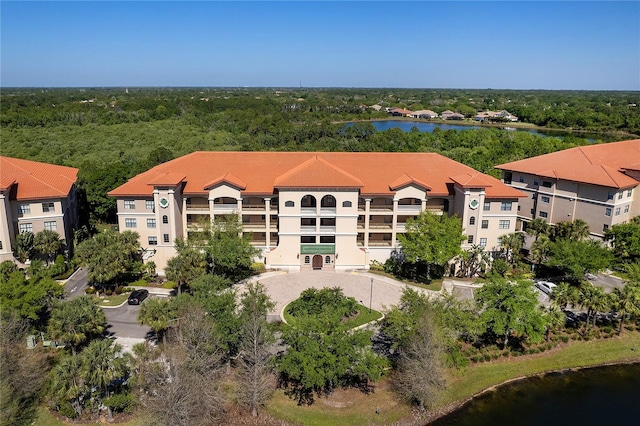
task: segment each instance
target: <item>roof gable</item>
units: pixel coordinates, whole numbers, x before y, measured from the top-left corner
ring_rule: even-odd
[[[217,185],[226,183],[239,189],[242,190],[246,189],[246,184],[242,180],[230,173],[226,173],[226,174],[219,177],[205,184],[203,188],[207,190]]]
[[[361,180],[341,169],[335,167],[316,155],[288,172],[277,177],[274,181],[274,187],[286,187],[293,188],[298,187],[302,188],[323,187],[340,188],[358,188],[364,186]]]
[[[390,190],[395,191],[399,189],[413,184],[422,188],[428,191],[432,189],[430,186],[417,179],[416,179],[409,175],[405,173],[393,181],[389,186]]]

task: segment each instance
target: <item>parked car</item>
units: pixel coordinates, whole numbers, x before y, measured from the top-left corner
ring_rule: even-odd
[[[544,281],[540,280],[535,282],[535,287],[537,288],[547,295],[550,295],[555,287],[557,285],[553,283],[548,281]]]
[[[130,295],[128,299],[128,304],[131,305],[139,305],[144,299],[148,297],[149,292],[145,289],[139,289],[134,291],[130,294]]]

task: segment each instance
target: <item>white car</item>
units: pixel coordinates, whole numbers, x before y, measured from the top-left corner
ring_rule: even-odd
[[[557,285],[553,283],[548,281],[544,281],[540,280],[535,282],[535,286],[540,290],[547,295],[550,295],[555,287]]]

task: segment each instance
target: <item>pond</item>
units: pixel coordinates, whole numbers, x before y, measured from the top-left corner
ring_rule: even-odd
[[[486,128],[481,126],[453,124],[433,122],[394,120],[374,120],[366,122],[371,124],[379,131],[384,131],[393,128],[398,128],[405,132],[409,132],[414,126],[421,132],[432,132],[437,128],[443,130],[468,130]],[[546,137],[555,137],[562,138],[563,136],[572,135],[577,137],[589,139],[590,141],[601,140],[615,140],[614,137],[607,135],[587,133],[573,133],[564,131],[546,130],[510,127],[507,125],[499,129],[511,131],[526,132]],[[348,123],[349,126],[355,123]]]
[[[460,426],[501,425],[545,426],[634,425],[640,424],[640,364],[601,367],[557,373],[552,373],[519,381],[501,386],[474,399],[458,410],[430,424],[439,426],[452,425]]]

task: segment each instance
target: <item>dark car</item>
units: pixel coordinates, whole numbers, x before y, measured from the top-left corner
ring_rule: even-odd
[[[145,289],[140,289],[133,291],[130,295],[128,299],[128,304],[131,305],[137,305],[141,303],[144,299],[148,297],[149,292]]]

